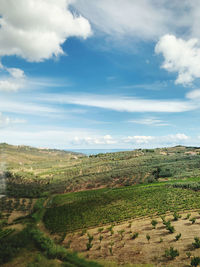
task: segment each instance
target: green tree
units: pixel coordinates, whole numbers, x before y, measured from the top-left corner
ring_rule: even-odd
[[[146,234],[146,238],[149,243],[150,240],[150,235],[148,234]]]
[[[178,256],[179,256],[179,254],[178,250],[173,248],[174,247],[170,247],[170,249],[166,249],[165,252],[165,256],[170,259],[172,260]]]
[[[181,233],[180,233],[175,236],[175,240],[178,241],[180,239],[181,235]]]

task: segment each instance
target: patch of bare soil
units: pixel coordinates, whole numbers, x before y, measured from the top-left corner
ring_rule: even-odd
[[[22,231],[25,227],[25,225],[21,224],[14,224],[12,225],[6,226],[5,229],[14,229],[18,231]]]
[[[114,233],[111,234],[108,226],[104,226],[102,231],[100,234],[97,228],[91,229],[85,234],[79,232],[79,233],[68,234],[63,242],[63,245],[70,248],[75,251],[80,252],[85,256],[91,259],[104,259],[110,261],[114,261],[120,264],[128,263],[139,264],[155,264],[155,266],[190,266],[191,257],[189,259],[186,253],[190,252],[192,256],[200,256],[200,249],[194,249],[192,245],[195,236],[200,237],[200,215],[196,212],[190,212],[192,217],[196,217],[196,221],[193,225],[190,220],[186,218],[187,213],[181,213],[182,217],[177,221],[173,221],[173,216],[166,216],[166,220],[171,219],[171,223],[175,228],[175,233],[171,234],[168,232],[162,222],[161,218],[155,218],[158,222],[156,229],[153,229],[151,222],[152,218],[128,221],[119,225],[115,225],[113,228]],[[164,255],[166,249],[170,249],[168,248],[173,247],[179,251],[179,256],[172,260],[167,259]],[[88,232],[93,238],[92,243],[92,247],[89,251],[86,248],[88,241]],[[181,238],[177,241],[175,240],[175,236],[181,232]],[[134,233],[138,233],[138,237],[132,240],[132,237]],[[147,240],[147,235],[151,236],[149,242]],[[100,241],[100,236],[102,236],[102,240]]]
[[[8,224],[12,223],[14,220],[20,217],[28,215],[28,212],[17,211],[16,210],[12,211],[12,212],[8,218]]]

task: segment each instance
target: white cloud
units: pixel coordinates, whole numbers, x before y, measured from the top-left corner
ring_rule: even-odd
[[[168,142],[169,140],[174,142],[179,141],[185,141],[189,139],[190,138],[186,135],[182,133],[178,133],[176,134],[172,134],[165,137],[163,138],[166,139]]]
[[[145,99],[126,97],[114,96],[106,95],[108,96],[96,95],[78,95],[80,96],[72,95],[59,95],[53,94],[51,95],[45,95],[45,100],[56,103],[66,103],[79,105],[93,107],[108,109],[123,112],[182,112],[196,109],[198,105],[195,104],[188,101],[184,101],[162,100],[157,100]],[[41,99],[44,99],[44,96],[41,96]]]
[[[190,140],[190,137],[186,135],[183,133],[176,133],[178,134],[174,134],[163,136],[130,136],[123,138],[123,140],[125,143],[129,143],[139,145],[151,145],[151,147],[160,147],[166,145],[176,145],[181,143],[182,144]]]
[[[23,87],[22,83],[16,82],[17,81],[7,80],[0,80],[0,91],[15,92],[19,90],[19,89]]]
[[[73,6],[87,18],[96,29],[107,36],[112,40],[117,40],[117,45],[125,37],[132,40],[138,39],[143,40],[154,40],[167,33],[178,34],[183,36],[200,38],[199,20],[200,14],[199,0],[176,0],[172,1],[166,0],[139,0],[137,1],[131,0],[78,0],[73,3]]]
[[[24,71],[18,68],[6,68],[6,69],[10,74],[13,78],[20,79],[25,78],[25,76]]]
[[[129,120],[128,122],[139,124],[143,125],[152,126],[168,126],[169,124],[161,120],[154,118],[145,118],[141,119]]]
[[[26,82],[26,78],[23,70],[22,70],[18,68],[8,68],[2,65],[2,63],[0,63],[1,64],[0,67],[1,71],[4,72],[8,73],[11,76],[1,77],[0,80],[0,91],[11,92],[15,92],[25,87]]]
[[[196,90],[191,91],[186,94],[186,96],[188,99],[195,100],[199,101],[200,97],[200,89],[196,89]]]
[[[52,57],[61,55],[64,53],[61,45],[65,42],[68,37],[75,36],[85,38],[91,35],[91,28],[89,22],[81,16],[73,14],[69,9],[69,5],[74,2],[71,0],[55,0],[57,1],[49,0],[21,0],[16,2],[16,0],[0,0],[0,56],[11,55],[16,55],[31,61],[39,62]]]
[[[156,45],[155,50],[156,54],[163,54],[164,59],[164,63],[162,64],[162,68],[163,68],[170,72],[177,72],[178,76],[175,82],[177,84],[187,84],[192,82],[196,78],[200,78],[200,44],[198,39],[190,39],[186,41],[180,38],[177,38],[173,35],[166,34],[162,37]]]
[[[154,140],[155,137],[151,136],[129,136],[125,138],[124,137],[124,142],[126,143],[130,143],[143,144],[147,144],[151,141]]]
[[[183,133],[180,133],[162,136],[134,135],[126,136],[103,135],[103,134],[93,130],[84,128],[62,128],[52,129],[48,127],[45,129],[41,127],[30,126],[27,128],[28,130],[22,128],[21,126],[17,128],[13,128],[13,125],[12,129],[7,128],[1,129],[0,134],[0,142],[6,142],[11,144],[20,145],[28,145],[44,147],[67,149],[80,148],[124,148],[150,148],[170,146],[183,145],[198,146],[200,137],[192,137],[188,136]]]
[[[31,115],[46,116],[57,114],[58,114],[59,110],[59,109],[54,108],[43,105],[33,103],[30,101],[21,101],[13,100],[1,97],[0,98],[0,112],[7,112],[19,114],[23,114],[27,115],[27,114]]]
[[[76,145],[86,145],[84,144],[89,145],[110,145],[118,143],[116,139],[115,141],[111,135],[106,135],[102,137],[84,137],[84,138],[76,136],[73,140],[72,143]]]
[[[119,38],[117,39],[127,36],[131,36],[135,38],[150,39],[155,38],[166,32],[172,19],[173,15],[173,10],[168,9],[163,3],[167,1],[160,1],[161,3],[157,1],[153,0],[142,0],[138,1],[126,0],[91,0],[78,0],[72,5],[79,11],[93,24],[95,28],[107,35],[112,36],[114,39]]]

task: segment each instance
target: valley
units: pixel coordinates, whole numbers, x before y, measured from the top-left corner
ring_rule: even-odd
[[[1,144],[7,166],[1,175],[7,184],[0,201],[0,241],[0,264],[5,267],[66,266],[111,266],[195,266],[200,256],[200,154],[200,149],[191,147],[177,147],[149,150],[139,150],[102,154],[88,157],[82,154],[56,150],[46,150],[27,147],[16,147],[5,144]],[[32,250],[32,256],[28,256]],[[23,254],[27,255],[23,259]]]

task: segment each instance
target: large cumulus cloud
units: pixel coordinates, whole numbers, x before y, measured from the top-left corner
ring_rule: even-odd
[[[22,0],[0,0],[0,56],[11,55],[17,55],[29,61],[39,62],[54,56],[58,56],[63,54],[62,44],[66,41],[67,38],[73,36],[85,38],[91,35],[91,29],[89,21],[80,15],[74,14],[69,10],[69,5],[74,1],[70,0]]]

